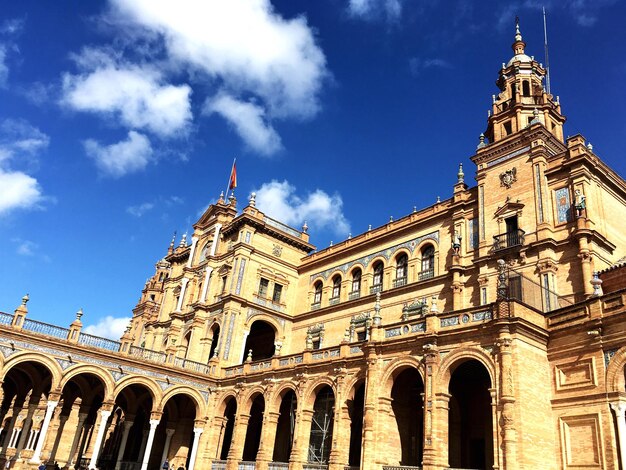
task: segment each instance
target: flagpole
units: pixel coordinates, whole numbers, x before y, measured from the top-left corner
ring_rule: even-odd
[[[230,188],[230,184],[233,171],[236,161],[236,156],[233,161],[233,164],[231,168],[231,172],[229,175],[226,189],[225,194],[224,200],[227,201],[228,199],[228,192]]]

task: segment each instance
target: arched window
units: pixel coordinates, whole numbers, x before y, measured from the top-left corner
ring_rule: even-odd
[[[349,300],[355,299],[360,297],[361,283],[362,272],[360,268],[356,268],[352,273],[352,289],[349,295]]]
[[[268,323],[261,320],[257,320],[252,323],[249,334],[246,339],[242,361],[246,360],[251,349],[252,350],[252,354],[251,358],[253,361],[270,358],[275,354],[275,332],[273,327]]]
[[[421,271],[419,277],[420,280],[430,279],[430,278],[434,277],[434,264],[435,250],[432,245],[426,245],[421,251]]]
[[[216,354],[217,349],[219,342],[220,329],[219,325],[215,325],[212,329],[211,340],[211,345],[209,355],[209,359],[213,358]]]
[[[308,463],[328,464],[332,443],[335,399],[332,389],[328,386],[326,386],[318,392],[313,409],[313,415],[309,440]]]
[[[383,261],[379,261],[374,264],[373,271],[373,278],[371,290],[371,293],[374,293],[382,291],[383,276],[383,272],[384,266],[382,262]]]
[[[329,301],[331,305],[338,303],[340,299],[341,289],[341,276],[339,275],[335,275],[332,279],[332,295]]]
[[[317,281],[314,286],[314,290],[313,307],[319,307],[321,303],[322,293],[322,281]]]
[[[396,278],[394,281],[394,287],[399,287],[407,284],[407,280],[408,264],[408,256],[404,252],[396,257]]]

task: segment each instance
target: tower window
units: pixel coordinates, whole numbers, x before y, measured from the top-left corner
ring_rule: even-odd
[[[529,82],[525,80],[525,81],[522,82],[522,90],[523,96],[527,97],[530,96],[530,87]]]
[[[258,296],[262,298],[266,298],[268,292],[269,280],[261,277],[259,285]]]
[[[511,121],[508,121],[503,124],[503,126],[505,135],[510,135],[512,132],[512,128]]]
[[[282,292],[283,286],[279,284],[275,283],[274,285],[274,289],[273,293],[272,300],[275,303],[280,303]]]

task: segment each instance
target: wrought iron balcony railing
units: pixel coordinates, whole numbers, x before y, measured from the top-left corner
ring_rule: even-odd
[[[371,286],[370,289],[370,294],[374,294],[380,292],[382,292],[382,283],[380,284],[376,284]]]
[[[405,275],[404,277],[400,277],[393,280],[393,286],[394,288],[397,287],[405,286],[407,283],[407,278]]]
[[[354,300],[360,298],[360,291],[358,290],[356,291],[349,292],[348,296],[348,300]]]
[[[433,278],[434,276],[434,268],[430,268],[420,272],[418,275],[418,280],[421,281]]]
[[[339,303],[340,301],[340,297],[338,296],[334,297],[331,297],[329,300],[329,305],[335,305]]]
[[[494,251],[496,251],[515,247],[520,246],[524,244],[524,240],[525,232],[519,228],[518,230],[505,233],[494,236],[494,240],[493,247]]]

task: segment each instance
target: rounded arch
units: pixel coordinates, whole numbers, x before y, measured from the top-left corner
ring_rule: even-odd
[[[606,380],[606,392],[610,393],[613,392],[622,392],[626,391],[626,379],[625,375],[626,361],[626,346],[619,349],[611,359],[607,367]]]
[[[329,285],[332,287],[334,279],[338,277],[340,280],[340,282],[344,280],[345,274],[342,270],[334,270],[328,277]]]
[[[320,275],[319,275],[313,279],[311,283],[311,285],[313,288],[314,289],[317,284],[321,284],[323,286],[325,283],[326,279]]]
[[[388,263],[387,259],[384,256],[380,255],[376,255],[370,262],[365,270],[365,272],[373,274],[374,270],[374,268],[378,263],[382,263],[383,269]]]
[[[249,411],[254,401],[258,395],[262,395],[265,401],[265,396],[264,389],[259,385],[254,385],[241,399],[242,411]]]
[[[420,258],[422,253],[423,249],[429,245],[432,245],[436,254],[439,250],[439,243],[435,240],[431,238],[429,238],[422,240],[415,248],[414,253],[417,253]]]
[[[220,321],[216,318],[212,318],[212,319],[207,320],[206,324],[205,335],[206,336],[208,337],[211,333],[213,331],[217,328],[221,329],[222,326]]]
[[[149,392],[151,396],[153,404],[160,403],[162,398],[162,391],[159,385],[152,379],[142,376],[133,376],[124,377],[115,387],[112,394],[112,399],[115,400],[118,396],[126,387],[134,385],[140,385],[145,387]]]
[[[394,263],[398,264],[397,263],[400,256],[405,255],[407,258],[407,260],[411,260],[412,256],[412,254],[407,247],[398,247],[392,254],[390,259],[393,259]]]
[[[270,409],[275,409],[280,406],[283,396],[290,391],[297,395],[297,384],[291,381],[287,381],[280,384],[273,392],[270,396],[267,401],[268,407]]]
[[[60,390],[59,384],[60,385],[62,378],[62,372],[59,364],[53,359],[38,353],[30,352],[26,352],[13,355],[5,362],[1,377],[3,381],[6,377],[7,373],[14,367],[22,363],[29,362],[35,362],[40,364],[46,368],[50,372],[52,380],[51,381],[51,391]]]
[[[335,397],[337,396],[336,389],[335,385],[331,379],[326,377],[320,377],[312,382],[307,388],[303,394],[303,398],[302,409],[313,409],[317,393],[319,392],[319,390],[326,386],[330,387]]]
[[[345,384],[345,391],[348,393],[345,393],[345,399],[348,400],[353,398],[355,393],[359,386],[365,382],[365,375],[364,371],[360,371],[350,378]]]
[[[356,262],[350,266],[349,270],[347,271],[349,276],[351,277],[353,276],[355,271],[358,269],[363,273],[366,271],[367,267],[366,265],[359,261],[360,262]]]
[[[408,368],[416,369],[423,382],[425,381],[425,376],[422,363],[416,358],[412,356],[407,356],[403,357],[399,357],[391,361],[387,366],[383,372],[380,383],[384,386],[385,396],[391,396],[391,390],[392,390],[395,378],[401,373]]]
[[[247,318],[244,327],[249,330],[254,322],[258,321],[262,321],[269,324],[274,330],[276,338],[284,335],[284,329],[282,325],[275,318],[264,312],[259,312],[254,314]]]
[[[223,416],[229,403],[234,400],[238,408],[239,404],[236,393],[232,390],[228,390],[220,397],[216,399],[219,404],[216,408],[215,416]]]
[[[102,381],[104,390],[104,397],[105,401],[114,400],[114,398],[112,394],[115,387],[114,381],[109,371],[97,366],[86,364],[80,364],[67,369],[64,373],[59,388],[62,390],[68,382],[79,375],[86,374],[94,375]]]
[[[170,399],[177,395],[186,395],[196,404],[196,417],[198,418],[206,415],[206,404],[203,396],[199,392],[199,391],[191,387],[184,385],[175,385],[166,391],[163,396],[157,407],[157,410],[162,412],[164,410],[165,406]]]
[[[451,353],[444,358],[441,363],[439,369],[436,379],[436,383],[441,387],[447,387],[450,381],[452,374],[457,367],[468,360],[474,359],[484,366],[489,376],[492,388],[496,386],[496,380],[495,365],[491,356],[485,351],[481,349],[472,347],[461,348]]]

